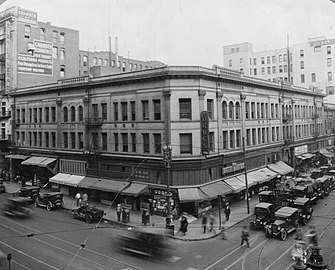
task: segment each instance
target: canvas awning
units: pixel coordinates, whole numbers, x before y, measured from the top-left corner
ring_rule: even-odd
[[[42,167],[46,167],[47,166],[51,163],[57,160],[56,158],[51,158],[43,157],[33,156],[35,157],[30,157],[30,158],[20,163],[23,165],[33,165]]]
[[[121,191],[122,196],[123,195],[136,196],[140,195],[140,194],[145,192],[145,191],[148,186],[148,185],[143,184],[139,183],[131,183],[131,185],[125,189]]]
[[[178,188],[179,199],[181,203],[192,202],[202,201],[209,200],[208,196],[202,192],[199,188],[180,188],[179,190]]]
[[[77,187],[80,181],[84,179],[85,176],[75,175],[63,173],[59,173],[49,179],[49,183],[50,182],[58,184],[70,186]]]
[[[89,186],[86,188],[92,189],[109,192],[117,192],[117,193],[125,189],[129,184],[128,182],[127,182],[112,180],[98,178],[94,178],[89,181],[93,180]],[[86,178],[85,176],[84,180]]]
[[[294,169],[282,161],[279,161],[273,164],[268,164],[267,167],[271,170],[281,175],[285,175],[290,173],[294,171]]]
[[[220,195],[224,195],[235,192],[233,191],[235,190],[222,181],[215,181],[217,182],[213,182],[204,186],[199,187],[202,192],[204,193],[211,199],[217,198]]]
[[[25,160],[30,157],[28,156],[16,154],[8,154],[10,155],[6,155],[5,158],[16,159],[21,160]]]
[[[335,153],[331,152],[326,149],[322,149],[318,152],[324,156],[328,158],[333,158],[335,157]]]
[[[83,188],[88,188],[94,183],[99,180],[97,179],[99,178],[90,177],[86,176],[83,180],[82,179],[78,185],[78,187]]]
[[[251,186],[257,184],[261,184],[267,182],[276,177],[277,177],[278,173],[274,172],[267,168],[264,168],[260,169],[253,171],[247,173],[248,186]],[[245,181],[245,176],[244,174],[242,175],[237,176],[240,180]]]
[[[245,183],[240,180],[239,179],[235,177],[232,177],[230,178],[222,180],[227,184],[233,189],[235,193],[237,193],[245,189],[246,189]]]

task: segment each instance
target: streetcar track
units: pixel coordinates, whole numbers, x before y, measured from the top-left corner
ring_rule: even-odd
[[[39,233],[44,235],[42,236],[44,236],[52,238],[57,241],[59,241],[74,247],[78,248],[78,245],[73,243],[54,236],[52,235],[47,234],[43,234],[43,232],[33,228],[5,218],[1,216],[1,218],[11,222],[17,225],[31,230]],[[102,257],[111,261],[117,262],[117,263],[125,265],[134,269],[140,270],[144,270],[143,269],[128,263],[101,253],[87,248],[85,246],[85,251],[89,252]],[[77,254],[67,250],[48,243],[48,242],[42,240],[35,237],[32,237],[34,240],[45,244],[61,251],[72,255]],[[81,256],[76,256],[91,263],[97,265],[106,269],[110,269],[110,267],[98,264],[96,262]],[[25,236],[28,234],[26,233],[21,232],[23,231],[16,230],[5,225],[1,224],[1,226],[13,231],[21,234]],[[38,260],[37,257],[36,260]]]

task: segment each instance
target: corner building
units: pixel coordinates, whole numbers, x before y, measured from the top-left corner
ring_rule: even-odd
[[[200,67],[167,66],[159,68],[92,78],[83,77],[61,80],[57,83],[19,89],[10,95],[14,104],[12,112],[13,134],[15,145],[10,155],[24,156],[25,161],[15,163],[11,169],[23,171],[29,168],[31,173],[33,167],[48,168],[47,173],[36,170],[36,178],[42,186],[49,181],[73,197],[79,188],[89,192],[90,199],[108,203],[123,203],[134,209],[149,208],[153,213],[165,215],[168,196],[171,202],[171,210],[184,211],[197,215],[217,205],[223,196],[228,200],[244,199],[246,189],[243,170],[248,170],[248,182],[250,195],[256,193],[271,182],[292,171],[295,166],[295,149],[303,147],[306,151],[316,151],[333,142],[334,129],[331,121],[325,129],[323,118],[324,114],[323,94],[311,90],[244,76],[240,73],[215,66],[211,69]],[[171,169],[167,166],[163,151],[163,145],[171,145]],[[166,192],[169,185],[171,196]],[[274,172],[270,167],[278,169]]]

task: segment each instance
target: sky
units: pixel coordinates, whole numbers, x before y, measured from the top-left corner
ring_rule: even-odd
[[[8,0],[0,6],[0,11],[15,5],[38,12],[38,21],[49,22],[53,25],[79,30],[80,49],[94,51],[105,51],[109,49],[109,35],[112,40],[112,51],[115,51],[115,37],[117,37],[118,53],[122,56],[145,61],[156,60],[172,65],[198,66],[211,67],[215,65],[223,66],[223,46],[247,42],[252,43],[254,52],[287,47],[287,36],[289,36],[289,44],[306,43],[308,38],[320,37],[324,36],[330,39],[335,38],[335,4],[330,0]]]

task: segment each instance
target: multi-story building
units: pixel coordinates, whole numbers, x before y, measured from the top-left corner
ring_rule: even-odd
[[[29,179],[38,179],[44,184],[50,181],[58,184],[65,193],[75,194],[78,188],[89,188],[90,198],[110,202],[126,202],[135,209],[150,207],[152,211],[166,213],[167,192],[172,192],[171,207],[197,214],[207,207],[209,201],[218,200],[220,195],[226,194],[234,198],[243,196],[246,189],[243,171],[245,167],[248,172],[248,184],[251,192],[257,192],[263,183],[295,169],[295,151],[302,155],[334,144],[334,121],[329,121],[325,127],[323,95],[313,89],[307,89],[241,75],[241,73],[218,67],[211,69],[199,67],[178,67],[170,66],[133,72],[120,73],[101,77],[81,77],[61,80],[57,83],[18,89],[10,95],[13,100],[12,121],[15,146],[9,156],[12,160],[12,174],[18,171],[36,174]],[[171,156],[165,156],[164,145],[171,146]],[[291,165],[287,171],[282,161]],[[278,167],[277,173],[271,169]]]
[[[253,45],[249,43],[234,44],[228,46],[224,46],[224,66],[231,69],[238,70],[249,76],[254,76],[265,80],[290,82],[295,85],[306,88],[311,88],[315,87],[322,90],[323,93],[327,95],[335,94],[335,88],[334,90],[335,80],[333,77],[335,73],[335,66],[333,63],[333,56],[335,52],[335,39],[328,39],[325,37],[320,37],[316,38],[311,38],[305,43],[292,45],[288,48],[282,48],[257,52],[253,52]]]

